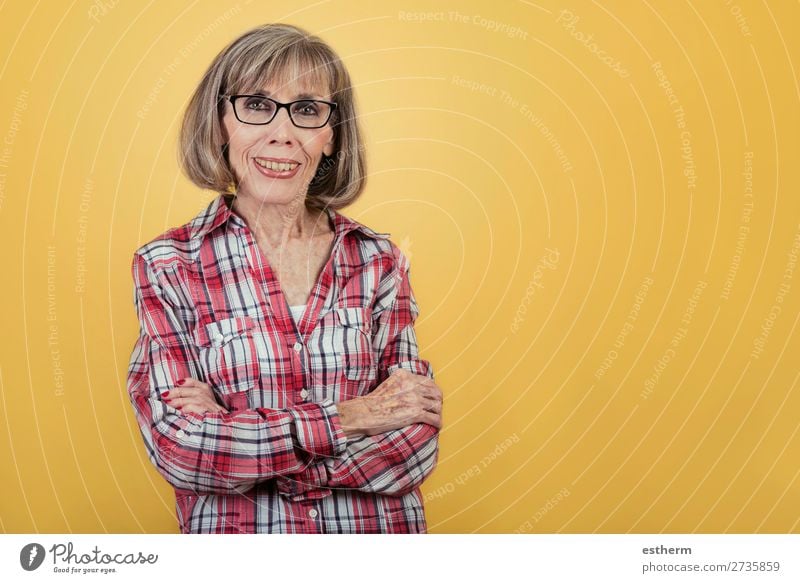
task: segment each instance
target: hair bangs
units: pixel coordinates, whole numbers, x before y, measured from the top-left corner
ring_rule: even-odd
[[[315,47],[305,43],[294,43],[274,52],[268,47],[259,47],[246,57],[240,70],[231,69],[230,93],[256,93],[268,87],[279,90],[291,84],[296,84],[302,93],[315,94],[323,97],[332,96],[338,91],[335,67],[325,55]]]

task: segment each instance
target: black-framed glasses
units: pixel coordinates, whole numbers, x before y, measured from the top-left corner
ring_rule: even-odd
[[[236,118],[242,123],[254,125],[262,125],[269,124],[275,117],[281,108],[286,108],[291,121],[296,127],[308,129],[320,128],[326,125],[337,106],[337,103],[320,100],[299,100],[287,103],[282,103],[262,95],[252,95],[246,94],[232,95],[222,94],[220,98],[227,98],[232,104]]]

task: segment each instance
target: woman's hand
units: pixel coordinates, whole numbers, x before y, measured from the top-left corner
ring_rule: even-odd
[[[227,409],[219,405],[216,401],[212,390],[209,385],[192,378],[186,378],[181,385],[176,387],[165,394],[164,400],[170,405],[184,413],[195,413],[202,414],[206,412],[219,412],[228,413]]]
[[[398,369],[376,389],[368,395],[337,403],[340,421],[343,431],[348,437],[359,434],[373,435],[405,427],[414,423],[426,423],[441,430],[442,392],[433,380],[426,376],[415,374],[403,369]]]

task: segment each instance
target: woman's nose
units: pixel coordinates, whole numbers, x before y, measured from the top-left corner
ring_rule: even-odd
[[[265,126],[270,133],[271,141],[276,142],[284,142],[284,143],[293,141],[294,127],[288,112],[285,108],[281,108],[271,122]]]

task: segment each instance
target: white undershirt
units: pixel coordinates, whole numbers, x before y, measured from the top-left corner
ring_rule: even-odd
[[[295,321],[299,322],[300,317],[301,318],[306,306],[304,305],[299,305],[297,306],[289,306],[291,314]]]

